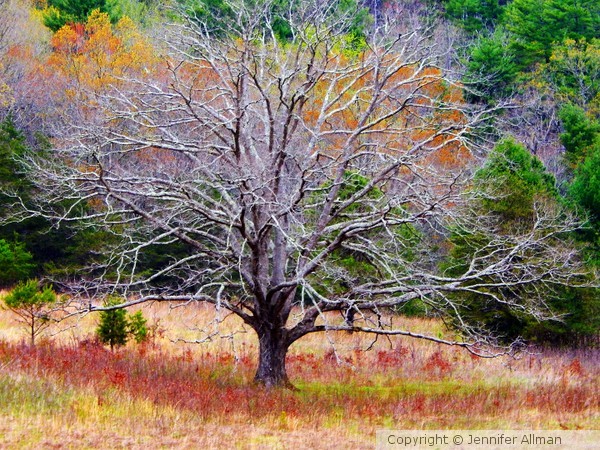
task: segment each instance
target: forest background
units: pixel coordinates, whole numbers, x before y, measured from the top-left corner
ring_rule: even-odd
[[[369,45],[370,29],[396,26],[408,17],[429,33],[425,49],[438,52],[431,66],[449,76],[432,81],[431,98],[444,86],[447,105],[486,112],[485,120],[461,134],[458,147],[450,147],[446,134],[415,126],[422,134],[409,136],[410,142],[441,135],[440,151],[427,160],[440,176],[469,172],[468,183],[484,192],[473,211],[494,218],[500,233],[525,235],[542,202],[571,220],[557,235],[578,264],[556,257],[567,275],[561,278],[552,271],[551,289],[535,293],[544,299],[543,314],[526,303],[530,291],[513,288],[494,304],[479,290],[483,275],[470,285],[471,293],[446,294],[453,309],[452,315],[424,295],[404,299],[390,309],[363,306],[348,286],[373,284],[375,266],[355,248],[334,252],[311,297],[337,299],[330,311],[340,312],[339,323],[328,327],[334,337],[317,341],[315,336],[287,357],[301,394],[250,392],[246,387],[258,350],[259,368],[254,377],[268,386],[289,382],[284,363],[280,379],[261,378],[262,354],[251,340],[246,351],[189,349],[189,343],[216,340],[211,327],[218,322],[226,345],[242,346],[228,319],[210,318],[204,307],[172,322],[160,300],[199,280],[172,270],[172,260],[189,261],[192,255],[185,239],[175,242],[153,230],[138,228],[137,233],[151,233],[163,246],[144,246],[134,268],[139,280],[157,281],[161,294],[135,293],[156,302],[142,312],[151,316],[150,332],[143,351],[130,345],[115,359],[87,341],[96,324],[94,315],[79,319],[77,333],[63,316],[76,317],[85,308],[110,310],[116,305],[140,308],[131,289],[122,291],[114,280],[134,272],[115,256],[123,248],[118,236],[130,236],[122,223],[97,225],[75,218],[89,218],[99,208],[92,197],[85,205],[57,190],[45,192],[34,161],[67,146],[74,132],[96,122],[106,99],[129,88],[128,80],[165,80],[170,72],[183,78],[189,74],[169,66],[164,36],[173,36],[169,24],[184,24],[180,10],[213,27],[206,35],[217,41],[238,18],[239,4],[218,0],[163,2],[130,0],[46,1],[0,0],[0,207],[4,218],[0,230],[0,285],[8,292],[34,278],[42,290],[50,286],[68,306],[56,307],[54,297],[42,301],[47,311],[34,311],[32,320],[41,319],[40,335],[55,336],[40,346],[17,344],[15,319],[6,311],[8,337],[2,344],[3,369],[12,367],[26,378],[3,377],[4,391],[22,392],[14,386],[43,391],[37,421],[57,405],[84,404],[80,417],[100,414],[105,398],[114,410],[102,419],[108,429],[115,426],[108,415],[118,417],[150,397],[139,397],[140,375],[152,364],[158,369],[150,375],[168,383],[201,383],[189,371],[195,363],[201,380],[217,385],[190,387],[194,391],[216,389],[219,407],[191,394],[183,429],[196,423],[190,412],[204,407],[213,427],[223,427],[227,407],[239,411],[234,427],[254,417],[258,446],[267,428],[279,428],[275,441],[287,443],[303,433],[309,412],[304,402],[334,398],[321,406],[322,420],[362,445],[358,430],[348,431],[340,417],[348,413],[354,428],[367,416],[371,427],[396,425],[429,409],[437,412],[429,425],[458,427],[440,412],[460,396],[466,404],[477,404],[474,392],[483,397],[480,425],[519,423],[512,413],[525,404],[539,416],[552,410],[550,421],[530,423],[542,427],[594,427],[598,417],[593,398],[600,320],[600,292],[595,274],[600,265],[600,5],[597,0],[486,0],[329,2],[353,21],[343,32],[346,57],[350,59]],[[467,221],[443,229],[435,217],[425,225],[415,221],[398,231],[407,245],[400,253],[411,264],[418,259],[439,276],[459,279],[470,273],[466,262],[489,250],[491,242]],[[515,386],[511,373],[484,361],[472,376],[465,373],[471,358],[422,343],[412,347],[392,337],[394,350],[380,349],[364,357],[349,331],[370,331],[381,312],[405,323],[401,326],[444,343],[475,343],[475,354],[485,344],[510,354],[525,348],[541,353],[507,365],[538,381]],[[370,188],[371,172],[344,170],[338,204]],[[68,361],[77,367],[87,354],[99,379],[83,390]],[[546,390],[563,372],[571,377],[563,382],[565,398],[532,397],[537,382]],[[378,207],[388,191],[373,188],[351,213],[366,216],[365,208]],[[280,41],[293,40],[292,26],[281,21],[268,27]],[[160,408],[161,420],[174,421],[172,398],[158,403],[159,392],[151,408]],[[164,351],[185,380],[171,379],[171,371],[151,358]],[[529,249],[528,265],[551,254],[540,246]],[[56,381],[58,391],[38,378],[46,372],[70,379]],[[464,124],[465,116],[436,116],[440,124]],[[268,3],[278,11],[292,11],[296,3],[279,0]],[[380,368],[381,383],[361,372],[363,365]],[[335,116],[337,127],[352,129],[354,116]],[[498,384],[485,385],[484,368],[498,371]],[[168,155],[148,154],[145,164],[167,164]],[[407,392],[410,380],[425,380],[426,391]],[[369,393],[380,399],[378,410],[367,410]],[[334,178],[319,185],[325,196],[336,183]],[[467,380],[472,389],[467,394],[452,385]],[[332,351],[321,349],[319,341],[336,341]],[[237,283],[224,269],[210,272]],[[96,171],[93,160],[88,168],[76,167],[81,173]],[[332,366],[329,375],[318,376],[321,366]],[[127,393],[127,398],[106,389],[110,385]],[[562,421],[559,404],[573,415]],[[403,218],[405,213],[390,206],[390,214]],[[59,337],[67,334],[77,341],[64,344]],[[235,399],[243,398],[248,407],[242,412]],[[332,382],[343,371],[346,385]],[[535,377],[541,373],[550,374],[542,383]],[[318,188],[309,200],[319,203]],[[70,219],[64,211],[81,210]],[[74,304],[88,294],[84,307]],[[23,422],[32,413],[20,410]],[[106,281],[114,287],[108,299]],[[274,412],[260,413],[268,403]],[[150,85],[134,85],[140,93]],[[218,288],[206,295],[217,299]]]

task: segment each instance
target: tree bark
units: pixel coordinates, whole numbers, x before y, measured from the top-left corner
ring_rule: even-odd
[[[294,389],[288,378],[286,370],[286,356],[289,346],[288,342],[282,335],[282,330],[272,329],[267,330],[258,331],[259,337],[259,359],[258,366],[254,380],[268,388],[279,387]]]

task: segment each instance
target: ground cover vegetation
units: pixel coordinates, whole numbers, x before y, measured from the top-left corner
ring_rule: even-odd
[[[239,414],[239,424],[253,416],[257,430],[280,424],[293,440],[313,402],[323,402],[322,420],[339,428],[336,416],[356,425],[367,416],[374,426],[411,422],[417,403],[443,418],[439,426],[459,426],[443,414],[443,407],[462,400],[471,409],[480,400],[481,426],[488,426],[494,405],[506,424],[514,424],[517,404],[535,417],[551,414],[532,426],[590,427],[598,404],[586,399],[596,378],[600,303],[597,272],[600,267],[600,181],[599,4],[597,0],[436,1],[184,0],[165,2],[129,0],[57,1],[0,0],[0,287],[8,289],[2,303],[26,321],[30,345],[2,340],[4,396],[14,387],[44,391],[45,406],[87,404],[95,415],[139,408],[143,424],[185,415],[183,429],[199,418],[191,410],[207,410],[201,418],[220,428],[223,414]],[[137,310],[145,305],[188,312],[166,332],[183,348],[227,341],[235,350],[184,353],[162,339],[163,328]],[[462,372],[503,363],[520,368],[494,384]],[[517,354],[528,348],[547,352],[523,362],[483,362],[480,358]],[[190,395],[178,403],[160,402],[157,391],[174,392],[186,385]],[[540,372],[542,365],[561,384],[554,394],[531,397],[550,388]],[[77,369],[99,376],[88,385],[78,381]],[[376,342],[374,352],[361,352],[367,345],[348,346],[365,338]],[[248,410],[227,410],[241,395]],[[359,447],[360,433],[348,432],[346,437]],[[370,394],[378,398],[375,406],[366,406]],[[453,379],[470,387],[454,390]],[[422,383],[412,395],[410,380]],[[368,378],[369,364],[379,371]],[[518,380],[531,375],[532,385]]]
[[[357,333],[335,332],[329,337],[336,342],[336,353],[315,334],[290,349],[288,372],[300,390],[268,390],[252,383],[259,343],[248,333],[235,335],[232,339],[217,339],[202,346],[176,342],[177,337],[195,335],[187,325],[209,325],[213,318],[210,308],[194,308],[192,312],[156,304],[142,310],[150,324],[150,339],[142,346],[132,343],[114,353],[93,340],[97,318],[92,314],[76,320],[78,325],[56,335],[31,347],[20,341],[20,326],[8,312],[0,313],[2,344],[0,352],[0,423],[3,448],[32,448],[56,445],[99,448],[249,448],[330,448],[333,441],[347,448],[372,448],[375,430],[382,428],[431,429],[596,429],[598,422],[598,398],[595,394],[598,376],[598,350],[548,350],[515,360],[483,359],[425,342],[395,337],[373,343],[373,339]],[[425,331],[445,333],[439,321],[411,317],[404,325]],[[227,335],[239,329],[240,324],[230,318],[223,325]]]

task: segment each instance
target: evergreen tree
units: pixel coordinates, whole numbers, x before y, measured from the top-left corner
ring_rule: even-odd
[[[27,152],[28,148],[24,136],[16,127],[12,118],[9,116],[0,123],[0,185],[6,190],[11,190],[22,191],[28,184],[20,169],[20,167],[16,160]],[[10,198],[0,192],[0,204],[8,202]]]
[[[557,200],[558,192],[555,187],[555,179],[545,168],[541,161],[529,153],[523,146],[512,141],[508,140],[499,144],[490,157],[485,167],[478,172],[475,179],[477,184],[491,195],[482,199],[482,206],[484,210],[493,213],[506,230],[519,226],[519,222],[535,220],[533,202],[540,196]]]
[[[127,313],[124,309],[113,309],[100,312],[100,320],[96,332],[100,342],[109,345],[113,352],[115,347],[123,346],[127,343],[129,336]],[[105,302],[104,306],[109,307],[120,303],[120,298],[110,297]]]
[[[20,322],[26,326],[30,337],[31,346],[35,345],[35,338],[45,329],[50,325],[50,307],[57,302],[57,297],[51,287],[46,287],[40,290],[37,281],[33,280],[19,283],[4,299],[5,305],[18,316]]]
[[[477,174],[474,189],[480,192],[481,198],[477,215],[490,218],[498,224],[499,237],[530,228],[526,224],[539,219],[535,214],[534,202],[553,202],[558,204],[562,201],[555,186],[554,177],[547,172],[542,163],[522,146],[512,141],[504,141],[498,145],[485,166]],[[582,336],[596,333],[598,329],[598,317],[596,313],[600,306],[597,290],[587,290],[556,287],[548,290],[547,304],[556,317],[563,317],[561,321],[538,321],[506,305],[500,304],[483,295],[469,295],[456,302],[459,306],[461,317],[475,328],[492,330],[509,343],[519,337],[540,343],[551,344],[562,344],[575,342]],[[466,229],[456,229],[449,240],[453,246],[448,259],[441,266],[447,275],[459,275],[467,270],[466,261],[471,261],[474,255],[494,251],[493,237],[473,233]],[[526,302],[525,293],[521,293],[518,289],[512,288],[505,297]],[[486,279],[476,279],[474,283],[485,283]]]
[[[252,20],[252,17],[240,17],[231,2],[224,0],[178,0],[187,10],[187,16],[207,27],[207,31],[214,37],[223,37],[239,26],[238,20]],[[364,44],[364,37],[365,29],[373,20],[368,8],[362,6],[362,2],[355,0],[338,0],[327,5],[332,16],[341,16],[346,15],[353,18],[343,31],[347,33],[351,41],[358,47]],[[304,13],[298,9],[299,3],[293,0],[276,0],[269,3],[269,22],[262,22],[265,26],[268,25],[278,39],[285,41],[292,39],[292,34],[290,20],[296,16],[300,16]],[[251,0],[242,0],[241,5],[251,5],[255,3]]]
[[[518,72],[518,68],[515,62],[515,57],[507,45],[507,38],[501,33],[495,33],[494,35],[478,39],[471,48],[467,66],[467,72],[465,78],[466,85],[470,88],[469,94],[472,99],[480,99],[488,101],[509,94]]]
[[[105,12],[106,0],[48,0],[48,8],[43,11],[43,18],[44,24],[54,32],[58,30],[68,23],[82,23],[86,22],[88,16],[93,10],[98,9]]]
[[[32,262],[32,255],[25,249],[23,244],[18,242],[8,242],[0,238],[0,287],[6,287],[30,277],[33,273],[35,266]]]
[[[570,193],[577,203],[588,211],[592,224],[596,229],[596,233],[600,232],[600,142],[597,142],[595,146],[591,148],[589,154],[576,168],[574,179],[570,187]]]
[[[140,310],[128,316],[126,309],[113,309],[100,312],[100,318],[96,333],[101,343],[110,345],[111,351],[116,347],[124,346],[132,337],[138,344],[145,341],[148,335],[147,321]],[[117,305],[123,300],[118,297],[112,296],[105,301],[104,306],[107,307]]]
[[[129,315],[128,322],[128,329],[129,333],[134,339],[138,344],[144,342],[148,337],[147,319],[143,315],[141,311],[137,311],[136,313]]]
[[[112,22],[115,23],[125,15],[138,22],[143,22],[148,12],[149,5],[154,2],[146,0],[48,0],[47,4],[47,8],[42,11],[42,17],[45,26],[55,32],[67,24],[80,23],[85,23],[92,11],[97,10],[108,14]],[[218,3],[223,4],[218,0],[207,0],[211,3]]]
[[[571,168],[577,167],[578,164],[584,160],[592,147],[600,145],[600,123],[587,117],[584,110],[577,106],[568,104],[562,107],[559,114],[564,130],[560,137],[561,142],[565,147],[566,153],[565,157]]]
[[[32,256],[26,262],[31,265],[22,276],[29,277],[33,275],[40,276],[46,271],[69,267],[74,268],[85,264],[90,259],[92,251],[103,245],[107,240],[106,234],[94,229],[79,230],[64,224],[59,228],[53,227],[50,221],[40,218],[29,218],[16,223],[10,223],[0,226],[0,238],[11,245],[11,253]],[[11,214],[11,206],[15,199],[7,193],[17,194],[27,206],[36,198],[36,192],[27,176],[26,170],[18,161],[32,151],[42,155],[47,150],[44,143],[40,142],[34,151],[29,147],[24,136],[16,127],[11,117],[7,117],[0,125],[0,208],[3,218],[9,218]],[[4,282],[11,283],[24,278],[18,277]],[[14,243],[16,235],[20,244]],[[24,261],[20,256],[19,261]]]
[[[506,7],[503,21],[507,29],[515,38],[512,44],[522,68],[524,69],[537,62],[548,61],[552,53],[553,44],[562,42],[566,39],[588,39],[597,38],[600,25],[600,3],[596,0],[515,0]]]

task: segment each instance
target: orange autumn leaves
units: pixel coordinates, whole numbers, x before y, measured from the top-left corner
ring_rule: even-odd
[[[56,32],[51,41],[53,51],[47,61],[48,69],[56,71],[69,80],[67,95],[77,98],[83,91],[98,93],[107,87],[121,84],[125,78],[151,72],[156,69],[157,57],[153,48],[128,17],[123,17],[113,27],[107,14],[96,11],[91,13],[86,24],[68,24]]]
[[[95,9],[90,15],[86,23],[74,23],[65,25],[53,35],[50,42],[51,52],[40,70],[47,80],[52,80],[52,88],[48,90],[49,95],[53,96],[56,103],[64,106],[68,114],[72,114],[74,106],[84,122],[102,121],[110,116],[110,112],[104,113],[100,99],[104,96],[114,95],[114,89],[129,89],[132,83],[158,76],[160,63],[157,53],[146,37],[139,31],[131,19],[125,16],[115,24],[111,23],[108,15]],[[94,163],[72,161],[83,178],[99,173],[99,167]],[[102,210],[101,202],[92,199],[88,204]]]
[[[359,129],[363,130],[352,145],[358,152],[368,147],[381,154],[401,155],[416,149],[418,162],[433,167],[437,170],[459,170],[471,161],[472,156],[455,131],[464,130],[467,120],[461,109],[463,105],[462,92],[459,86],[447,82],[439,68],[419,63],[405,64],[393,52],[381,58],[367,53],[353,57],[340,54],[329,60],[335,66],[334,75],[322,77],[307,95],[308,99],[301,111],[301,117],[307,128],[326,136],[318,151],[333,156],[346,150],[349,137]],[[64,79],[66,99],[79,102],[92,113],[96,113],[94,95],[133,79],[163,78],[165,74],[155,50],[129,18],[125,17],[113,25],[106,14],[94,10],[85,24],[66,25],[52,37],[52,51],[45,68]],[[226,81],[216,73],[219,67],[197,60],[177,66],[179,81],[193,101],[213,103],[221,101],[212,86]],[[379,60],[378,72],[361,61]]]
[[[304,71],[313,65],[289,56],[304,53],[291,51],[301,44],[289,44],[285,47],[271,48],[260,43],[258,48],[248,45],[248,58],[254,63],[238,63],[239,55],[244,54],[241,41],[211,61],[200,58],[177,65],[176,74],[179,88],[189,104],[207,105],[223,114],[223,120],[236,120],[236,110],[253,111],[256,116],[247,120],[257,137],[268,133],[266,104],[274,110],[285,110],[290,104],[301,105],[294,114],[304,125],[296,129],[300,134],[306,129],[308,137],[303,142],[309,141],[311,136],[317,136],[318,143],[309,151],[318,156],[335,159],[344,153],[350,158],[361,152],[407,156],[417,163],[431,167],[433,172],[459,171],[472,162],[473,157],[465,144],[462,136],[467,128],[468,119],[464,112],[466,106],[460,85],[448,81],[444,72],[438,68],[420,61],[409,63],[403,61],[401,56],[390,51],[384,55],[375,55],[375,50],[369,49],[360,54],[347,55],[340,51],[313,55],[315,69],[309,74]],[[248,89],[243,89],[243,99],[238,85],[245,70],[249,75]],[[312,85],[311,77],[317,79]]]
[[[448,82],[439,68],[418,63],[404,64],[392,55],[386,60],[380,61],[377,70],[366,65],[331,79],[324,77],[318,82],[303,112],[304,121],[309,127],[327,135],[327,144],[320,150],[334,158],[346,150],[349,137],[361,130],[353,145],[357,152],[365,148],[375,148],[378,153],[393,156],[409,154],[421,163],[439,170],[461,170],[472,160],[472,155],[464,144],[460,135],[467,127],[467,119],[463,111],[465,104],[460,86]],[[339,67],[350,66],[351,62],[337,61]],[[369,54],[363,58],[369,60]]]

